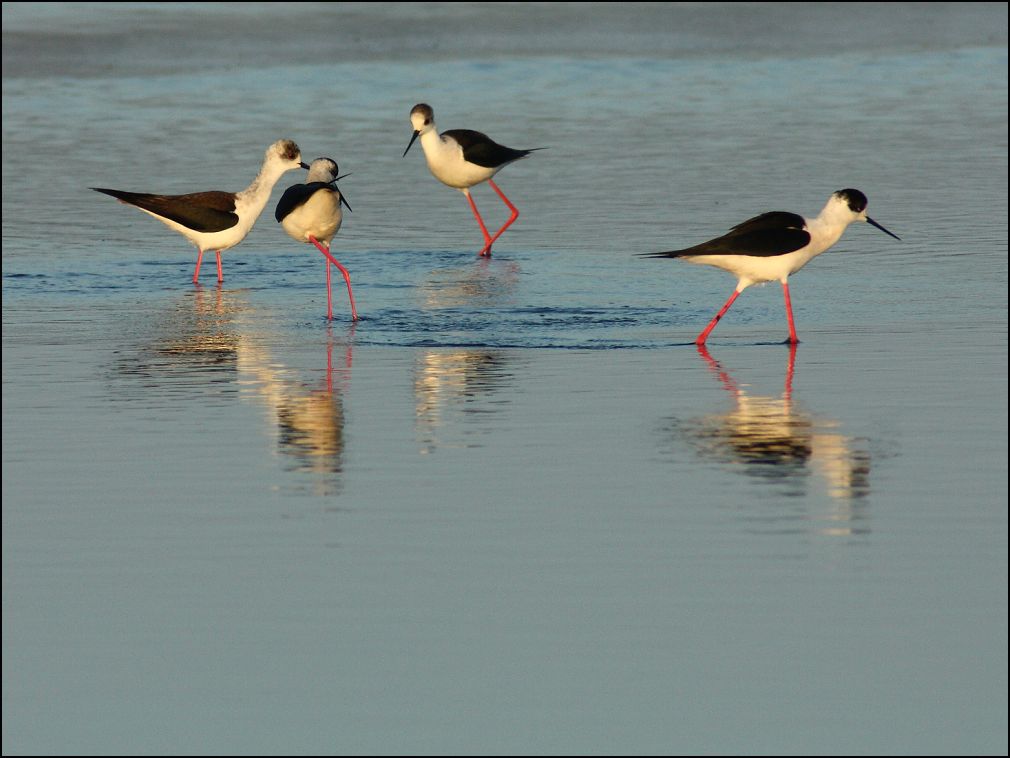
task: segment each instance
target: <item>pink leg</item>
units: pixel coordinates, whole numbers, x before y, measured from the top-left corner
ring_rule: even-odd
[[[216,253],[217,275],[217,280],[219,284],[223,283],[223,273],[222,266],[221,251],[217,249]]]
[[[327,259],[331,263],[335,265],[341,272],[344,278],[348,291],[349,299],[352,315],[352,320],[358,320],[351,284],[349,272],[341,263],[330,254],[329,250],[311,235],[309,239],[320,251]],[[327,274],[329,277],[329,269],[327,269]]]
[[[349,273],[346,268],[335,259],[333,259],[333,262],[341,272],[347,286],[353,321],[357,321],[358,317],[355,306]]]
[[[490,254],[490,246],[493,241],[487,230],[482,218],[479,213],[469,190],[465,190],[464,193],[468,200],[474,215],[485,239],[485,245],[478,255],[483,256]]]
[[[517,209],[509,200],[496,184],[489,178],[488,183],[499,196],[511,211],[511,216],[499,230],[490,240],[487,244],[485,250],[480,253],[490,256],[491,246],[501,235],[507,228],[513,224],[518,217],[519,213]]]
[[[699,346],[704,344],[708,336],[728,310],[739,295],[741,291],[737,289],[726,302],[722,308],[698,337],[695,342]]]
[[[199,276],[202,263],[203,251],[202,249],[198,249],[198,257],[195,269],[192,280],[195,285],[199,284]]]
[[[332,320],[333,316],[332,307],[331,276],[331,264],[329,260],[325,260],[327,296],[327,316],[328,320]]]
[[[799,342],[795,329],[790,296],[788,285],[786,281],[783,281],[782,284],[788,323],[789,331],[789,342],[795,344]]]

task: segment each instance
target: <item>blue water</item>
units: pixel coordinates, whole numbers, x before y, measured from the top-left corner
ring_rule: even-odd
[[[554,753],[1007,754],[1007,14],[1005,5],[758,5],[431,5],[4,4],[3,13],[3,753]],[[224,254],[224,286],[207,264],[199,288],[190,283],[196,250],[152,219],[87,189],[93,185],[170,193],[246,187],[267,145],[281,137],[339,161],[351,207],[332,249],[351,272],[361,321],[352,325],[338,276],[332,324],[326,321],[323,259],[287,237],[267,210],[245,242]],[[790,282],[801,344],[790,352],[779,286],[748,289],[699,352],[692,342],[734,287],[726,273],[633,254],[695,244],[767,209],[814,215],[835,189],[864,190],[871,214],[903,241],[859,223]],[[432,103],[440,128],[475,128],[512,147],[547,147],[495,178],[521,212],[487,261],[474,257],[483,242],[463,197],[432,179],[416,146],[405,158],[411,106]],[[473,196],[492,227],[507,217],[495,194],[479,186]]]

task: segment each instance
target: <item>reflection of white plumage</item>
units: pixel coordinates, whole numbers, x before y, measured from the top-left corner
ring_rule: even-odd
[[[256,312],[243,290],[197,288],[174,308],[150,322],[156,333],[121,362],[119,373],[130,379],[137,399],[150,402],[151,393],[174,395],[182,388],[200,388],[202,394],[231,392],[234,387],[243,399],[261,404],[268,416],[270,430],[287,469],[312,475],[312,486],[318,495],[332,495],[341,492],[345,438],[344,391],[350,380],[354,326],[350,330],[341,360],[335,359],[333,338],[327,341],[325,381],[303,381],[299,370],[285,365],[269,347],[279,343],[279,335],[258,331],[265,318]],[[129,391],[117,391],[118,398],[132,399]]]
[[[278,449],[290,463],[291,470],[314,475],[316,495],[333,495],[339,493],[342,483],[339,476],[343,471],[345,417],[342,388],[335,386],[332,362],[332,343],[328,347],[326,381],[322,386],[311,386],[297,378],[297,372],[279,362],[265,346],[264,340],[256,336],[244,335],[239,344],[237,367],[242,377],[242,391],[244,396],[258,399],[268,411],[276,431]],[[348,345],[344,374],[350,369],[351,353]]]
[[[354,301],[349,272],[330,252],[330,243],[342,224],[341,204],[352,210],[336,184],[339,174],[337,163],[329,158],[318,158],[312,163],[305,183],[291,186],[283,194],[275,210],[275,218],[292,238],[300,242],[313,244],[327,259],[326,269],[328,306],[327,318],[332,320],[332,300],[329,264],[336,265],[344,277],[348,291],[353,321],[358,318]]]
[[[733,398],[735,408],[725,413],[708,415],[688,422],[683,428],[685,435],[704,457],[741,467],[743,472],[751,476],[789,486],[802,485],[812,469],[824,479],[826,492],[839,506],[818,519],[832,522],[832,526],[816,530],[823,534],[850,534],[857,530],[851,522],[858,518],[850,504],[869,493],[869,454],[855,446],[853,440],[837,432],[837,422],[819,419],[799,409],[792,400],[792,382],[796,349],[795,344],[790,351],[784,392],[780,397],[752,395],[739,386],[702,345],[698,351]]]
[[[418,354],[414,380],[415,411],[418,434],[422,443],[421,453],[428,454],[444,444],[441,438],[454,421],[478,418],[486,420],[485,414],[497,412],[502,409],[504,403],[486,404],[488,397],[494,394],[510,375],[504,355],[500,350],[429,350]],[[481,416],[472,415],[475,410],[480,410]]]

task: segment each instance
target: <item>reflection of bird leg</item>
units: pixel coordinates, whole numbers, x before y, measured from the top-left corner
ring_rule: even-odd
[[[332,394],[333,390],[333,372],[332,357],[333,347],[332,330],[328,329],[327,352],[326,386],[327,392]],[[329,275],[329,264],[327,261],[327,275]]]
[[[712,357],[704,344],[698,344],[697,349],[698,353],[706,362],[710,370],[716,374],[725,388],[732,393],[737,395],[740,391],[733,379],[717,360]],[[789,349],[784,386],[783,399],[787,401],[791,400],[793,380],[798,343],[789,343]]]
[[[198,312],[211,313],[217,315],[221,315],[225,312],[223,305],[223,294],[221,284],[214,288],[215,298],[213,308],[206,301],[205,289],[201,286],[195,287],[195,307]]]
[[[794,492],[803,491],[804,476],[811,470],[825,479],[827,496],[840,503],[825,513],[812,515],[814,521],[831,522],[826,528],[814,528],[814,533],[837,536],[869,531],[867,527],[855,524],[862,517],[851,503],[869,495],[871,458],[864,444],[854,445],[855,440],[835,431],[840,425],[837,420],[818,418],[791,404],[798,343],[790,343],[782,394],[776,397],[748,394],[748,385],[738,385],[723,366],[711,356],[703,345],[697,345],[698,353],[722,385],[733,397],[734,409],[728,413],[707,415],[682,426],[683,432],[704,457],[732,464],[745,473],[769,481],[775,481],[795,487]]]
[[[357,326],[357,322],[353,320],[348,328],[345,355],[345,368],[350,369],[352,365],[353,351],[353,340]]]
[[[728,391],[733,394],[739,394],[739,389],[730,375],[722,368],[721,364],[712,357],[703,343],[697,345],[697,350],[699,354],[706,362],[710,370],[716,374],[719,380]]]
[[[794,372],[798,341],[791,341],[789,347],[789,354],[786,373],[784,392],[783,396],[786,401],[791,399]]]
[[[333,393],[333,376],[334,372],[333,359],[333,353],[334,343],[332,327],[328,324],[327,329],[327,357],[326,384],[327,392]],[[353,338],[356,327],[356,323],[352,322],[348,331],[348,337],[345,346],[344,369],[349,370],[352,364],[353,350]]]

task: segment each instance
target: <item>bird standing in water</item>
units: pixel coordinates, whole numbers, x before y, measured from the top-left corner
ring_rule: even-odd
[[[216,250],[218,284],[223,282],[221,252],[237,245],[246,237],[268,201],[274,185],[285,172],[297,168],[309,168],[302,162],[298,145],[291,140],[278,140],[267,149],[260,171],[249,187],[239,192],[210,191],[179,195],[163,195],[99,188],[92,189],[114,197],[147,213],[185,237],[198,248],[198,257],[193,277],[193,284],[198,284],[204,250]]]
[[[326,157],[313,160],[305,183],[290,186],[283,194],[275,210],[275,218],[292,238],[300,242],[313,244],[326,257],[327,319],[333,319],[330,268],[331,263],[340,269],[346,283],[353,320],[358,320],[349,272],[330,252],[330,243],[342,224],[341,204],[352,210],[335,182],[340,178],[337,162]]]
[[[531,152],[545,148],[513,149],[496,143],[483,133],[470,130],[449,130],[439,135],[434,121],[433,110],[428,104],[414,105],[409,118],[414,131],[403,156],[419,137],[430,170],[437,179],[448,186],[458,189],[465,195],[484,237],[485,244],[477,255],[489,258],[492,245],[517,218],[520,213],[491,178],[507,165],[528,156]],[[494,235],[490,235],[470,193],[469,189],[485,180],[511,211],[511,216]]]
[[[738,277],[737,287],[729,299],[695,341],[697,345],[703,345],[709,335],[742,291],[753,284],[777,280],[782,284],[789,330],[789,343],[799,343],[795,328],[787,278],[798,271],[812,259],[834,245],[852,222],[867,222],[895,238],[899,238],[866,215],[867,198],[860,190],[844,189],[834,193],[816,218],[807,219],[797,214],[782,211],[768,212],[735,226],[725,235],[686,249],[646,254],[642,257],[663,258],[680,258],[690,263],[709,265],[728,271]]]

